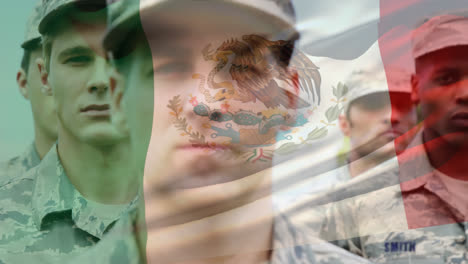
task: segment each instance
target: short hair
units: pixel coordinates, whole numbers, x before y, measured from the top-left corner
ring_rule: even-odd
[[[108,47],[107,53],[109,57],[108,58],[117,71],[124,74],[128,72],[130,68],[131,60],[132,56],[135,52],[138,47],[142,47],[149,51],[151,50],[149,41],[146,34],[140,17],[136,15],[133,19],[131,23],[126,24],[122,25],[115,30],[121,30],[120,34],[127,36],[120,41],[119,41],[117,45],[113,45],[112,47]]]
[[[122,42],[120,44],[115,50],[111,52],[112,54],[111,62],[119,72],[124,72],[128,71],[129,63],[129,59],[136,49],[139,44],[146,48],[150,50],[149,44],[145,34],[143,28],[139,22],[138,26],[128,33],[128,37]]]
[[[138,47],[143,48],[150,58],[152,56],[151,51],[150,45],[142,24],[139,18],[132,24],[132,29],[125,33],[127,36],[119,45],[110,50],[107,51],[108,59],[114,68],[120,73],[124,75],[129,73],[131,66],[131,62],[134,54]],[[128,82],[125,82],[125,86],[122,90],[126,91],[128,86]]]
[[[68,22],[64,18],[61,22],[50,28],[47,32],[42,35],[41,44],[42,44],[43,58],[46,70],[49,72],[50,68],[50,59],[53,41],[54,38],[65,29]]]
[[[104,17],[107,15],[105,1],[96,1],[96,3],[90,2],[85,2],[81,4],[77,3],[56,17],[54,21],[60,21],[47,26],[47,31],[42,34],[42,40],[41,40],[43,52],[43,57],[46,69],[48,72],[50,69],[50,59],[53,41],[55,37],[64,31],[70,26],[73,19],[76,19],[75,14],[81,14],[101,12]]]
[[[29,68],[31,61],[31,56],[33,52],[39,50],[41,47],[41,43],[40,39],[36,39],[31,41],[24,46],[23,47],[23,54],[20,65],[22,70],[26,73],[27,76]]]

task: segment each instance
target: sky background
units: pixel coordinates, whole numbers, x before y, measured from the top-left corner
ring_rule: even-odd
[[[2,25],[2,39],[0,53],[1,62],[0,67],[0,79],[1,83],[0,96],[0,160],[4,160],[22,152],[33,139],[33,132],[32,117],[29,104],[21,95],[18,90],[16,82],[16,73],[19,68],[22,55],[22,50],[20,47],[24,34],[26,22],[37,0],[21,0],[19,1],[8,1],[7,5],[0,9],[0,25]]]

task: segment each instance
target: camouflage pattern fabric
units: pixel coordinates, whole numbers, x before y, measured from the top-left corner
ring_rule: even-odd
[[[67,254],[62,254],[52,255],[44,252],[20,253],[12,253],[4,254],[0,253],[0,263],[30,263],[32,259],[37,263],[60,264],[64,263],[71,264],[93,263],[106,264],[140,264],[145,262],[140,259],[138,245],[134,235],[129,233],[132,229],[132,220],[135,216],[133,209],[130,213],[122,215],[120,219],[116,221],[113,227],[109,230],[101,241],[93,246],[88,248]]]
[[[371,263],[360,257],[350,253],[330,243],[318,239],[313,242],[307,241],[303,238],[302,230],[297,230],[285,214],[280,214],[275,218],[274,227],[274,231],[273,250],[271,256],[270,264],[310,264],[314,263],[333,264],[338,264]],[[96,263],[140,263],[138,247],[133,231],[132,219],[135,219],[135,214],[128,214],[116,223],[115,227],[108,233],[104,239],[89,251],[75,259],[72,263],[86,263],[98,260]]]
[[[144,263],[139,254],[140,250],[134,231],[134,226],[137,210],[132,210],[127,214],[123,215],[115,224],[113,228],[108,232],[102,241],[83,253],[66,262],[72,264],[90,263],[115,264],[135,264]]]
[[[26,173],[18,175],[2,183],[0,187],[0,263],[12,263],[6,260],[18,258],[39,263],[42,258],[45,264],[67,255],[79,254],[97,243],[122,215],[136,207],[138,196],[131,204],[119,205],[109,205],[101,204],[87,200],[76,190],[67,177],[58,157],[55,144],[39,165]]]
[[[275,218],[274,227],[274,237],[271,264],[310,264],[314,263],[327,264],[341,264],[364,263],[372,263],[367,260],[356,255],[350,253],[326,241],[316,238],[312,240],[308,239],[304,232],[309,232],[309,230],[300,228],[297,225],[293,224],[287,214],[280,214]]]
[[[108,7],[108,29],[103,41],[103,45],[106,50],[113,52],[119,49],[123,41],[135,26],[135,19],[139,19],[146,12],[152,12],[158,4],[163,6],[169,2],[168,0],[142,0],[138,1],[132,0],[106,0]],[[208,0],[214,3],[225,2],[237,6],[244,7],[246,12],[250,11],[254,14],[259,15],[263,13],[268,14],[272,20],[278,20],[285,24],[289,25],[290,29],[294,29],[296,17],[293,5],[291,0],[233,0],[229,1],[221,0]],[[69,0],[42,0],[46,2],[51,1],[71,1]],[[187,1],[188,5],[194,1]],[[178,2],[183,2],[183,0],[179,0]]]
[[[39,41],[41,36],[38,30],[38,28],[39,22],[42,16],[42,6],[41,2],[38,2],[34,8],[32,13],[30,16],[26,25],[24,40],[21,46],[24,48],[30,43],[35,41]]]
[[[57,16],[65,14],[69,9],[78,6],[78,5],[91,7],[104,8],[107,0],[42,0],[42,6],[43,10],[41,18],[38,26],[38,30],[41,34],[45,34],[49,30],[49,26],[55,22]]]
[[[40,158],[36,150],[34,142],[27,147],[27,148],[22,154],[11,159],[0,163],[0,185],[14,177],[18,175],[23,175],[27,171],[36,166],[41,162]]]
[[[319,225],[310,219],[302,218],[301,226],[309,228],[310,232],[318,232],[310,228],[320,228],[319,237],[325,240],[330,241],[356,254],[364,257],[376,263],[440,263],[451,264],[468,263],[468,244],[467,240],[468,230],[467,216],[462,215],[463,208],[459,208],[433,168],[424,153],[403,164],[396,163],[390,174],[375,174],[374,177],[392,177],[397,180],[397,184],[389,186],[318,207],[309,208],[310,215],[321,207],[321,212],[326,211]],[[422,133],[420,132],[410,146],[422,146]],[[413,174],[410,180],[408,174]],[[423,175],[418,178],[414,175]]]
[[[70,6],[72,6],[74,2],[78,2],[79,1],[71,0],[41,0],[42,4],[42,9],[43,9],[41,18],[40,19],[38,26],[38,30],[40,34],[44,34],[46,32],[49,25],[54,18],[56,16]]]

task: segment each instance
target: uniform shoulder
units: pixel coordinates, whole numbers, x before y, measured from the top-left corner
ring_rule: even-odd
[[[370,263],[369,261],[345,250],[333,244],[314,235],[307,235],[310,229],[301,225],[297,225],[291,221],[290,215],[286,214],[279,214],[275,219],[274,246],[275,250],[273,252],[273,263],[325,263],[329,264],[354,263]]]
[[[34,145],[31,144],[23,153],[0,163],[0,184],[18,177],[18,176],[23,175],[28,171],[40,164],[40,159],[35,149]]]
[[[16,184],[20,184],[25,181],[31,181],[35,179],[37,173],[38,167],[35,167],[27,171],[15,171],[11,169],[5,172],[5,171],[0,172],[0,189],[8,188],[8,187]]]
[[[15,170],[15,168],[17,168],[20,162],[20,156],[15,156],[15,157],[8,159],[10,160],[1,161],[0,164],[0,180],[5,178],[6,177],[11,176],[11,172]]]

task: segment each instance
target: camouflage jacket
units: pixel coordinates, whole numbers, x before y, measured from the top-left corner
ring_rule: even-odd
[[[141,250],[141,245],[139,244],[134,231],[134,226],[137,212],[136,208],[123,215],[117,220],[112,228],[106,234],[100,242],[89,248],[83,251],[69,255],[65,258],[60,256],[53,259],[48,259],[49,263],[57,263],[80,264],[84,263],[115,264],[137,264],[144,263],[139,253]]]
[[[274,234],[272,258],[271,259],[270,264],[311,264],[315,263],[326,264],[339,264],[370,263],[369,261],[348,252],[328,242],[318,238],[310,239],[312,237],[305,234],[310,230],[301,227],[293,223],[291,218],[285,213],[281,213],[275,218],[274,227]]]
[[[275,219],[274,225],[273,242],[273,248],[271,256],[270,264],[311,264],[315,263],[332,264],[346,264],[371,263],[366,260],[332,244],[322,240],[306,241],[303,236],[303,231],[296,229],[285,214],[279,214]],[[133,263],[137,264],[143,262],[139,256],[139,246],[136,240],[132,222],[135,218],[135,213],[128,214],[117,222],[115,226],[100,243],[84,254],[74,259],[73,263],[87,263],[91,262],[102,263],[122,264]]]
[[[21,175],[32,168],[38,165],[41,161],[39,155],[36,150],[34,142],[28,146],[28,147],[22,154],[11,159],[0,163],[0,184],[7,181],[11,178],[17,175]]]
[[[55,144],[39,165],[26,173],[18,175],[4,182],[0,187],[0,263],[25,263],[33,261],[35,263],[48,263],[57,258],[80,253],[97,243],[122,215],[135,206],[137,199],[127,205],[108,205],[95,203],[84,198],[73,186],[66,175],[58,157],[56,145]]]
[[[352,197],[327,204],[320,212],[326,211],[326,216],[320,226],[320,237],[337,244],[376,263],[468,263],[468,229],[467,216],[463,215],[464,210],[457,208],[454,198],[447,190],[438,175],[438,171],[431,167],[422,143],[422,136],[420,132],[410,146],[409,151],[405,152],[390,170],[385,174],[379,173],[370,177],[366,182],[382,183],[382,188],[375,186],[368,191],[359,193]],[[363,186],[363,181],[357,183]]]

